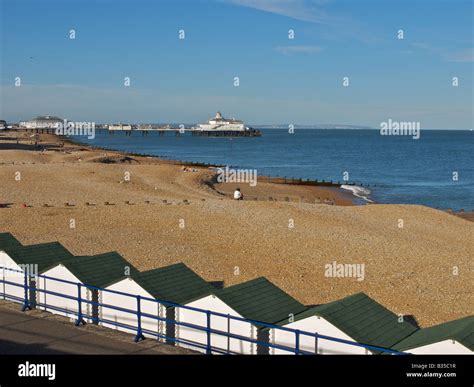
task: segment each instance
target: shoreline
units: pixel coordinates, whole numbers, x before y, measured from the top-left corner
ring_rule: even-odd
[[[343,185],[364,189],[363,184],[358,185],[354,183],[341,184],[340,182],[336,183],[332,181],[303,179],[301,178],[290,178],[278,176],[260,175],[258,178],[259,184],[266,183],[279,185],[317,187],[323,189],[318,195],[311,195],[309,202],[337,205],[365,205],[371,203],[376,205],[376,202],[357,195],[352,190],[343,188]],[[162,162],[187,167],[191,167],[211,169],[218,169],[226,166],[217,164],[205,163],[169,158],[162,156],[123,151],[89,144],[67,137],[61,137],[70,144],[75,145],[79,145],[89,149],[101,150],[113,152],[119,152],[131,156],[154,158]],[[219,193],[232,196],[232,192],[229,192],[228,187],[234,188],[245,185],[247,183],[221,183],[213,182],[212,186]],[[258,196],[254,194],[246,195],[247,199],[258,200]],[[290,196],[283,196],[282,200],[287,201],[292,201]],[[226,165],[230,168],[239,169],[239,166],[231,165]],[[267,198],[270,200],[277,200],[274,195]],[[301,197],[295,200],[306,202]],[[335,198],[326,197],[333,194]]]
[[[304,192],[306,196],[282,193],[278,196],[266,193],[258,195],[251,189],[245,200],[261,200],[310,203],[345,206],[365,206],[370,204],[375,205],[418,205],[416,204],[394,203],[380,203],[372,200],[370,186],[359,183],[342,184],[329,181],[314,181],[307,179],[262,175],[258,177],[259,183],[271,184],[273,187],[284,186],[289,188],[301,186],[312,187],[318,187],[318,193]],[[148,160],[154,160],[160,163],[182,167],[191,167],[206,170],[223,167],[222,165],[189,161],[170,158],[158,155],[153,155],[130,152],[88,144],[69,137],[56,135],[52,133],[34,132],[28,129],[16,129],[14,130],[3,130],[0,134],[30,134],[31,139],[36,133],[39,139],[50,138],[56,139],[48,145],[56,145],[60,143],[67,144],[73,147],[80,147],[84,151],[99,151],[108,152],[119,156],[144,158]],[[216,183],[211,177],[203,182],[213,189],[217,194],[232,197],[233,189],[239,186],[245,186],[245,183]],[[470,211],[446,209],[424,205],[427,207],[442,211],[469,221],[474,222],[474,208]],[[49,144],[40,141],[39,146]],[[229,166],[229,168],[240,168],[237,166]],[[1,149],[5,149],[3,142]],[[18,149],[14,146],[9,149]],[[5,137],[0,137],[1,142]]]
[[[331,181],[312,181],[308,179],[297,179],[262,175],[258,177],[258,182],[257,186],[263,183],[267,188],[263,192],[247,187],[246,183],[218,183],[212,179],[205,182],[218,193],[231,197],[236,186],[245,186],[247,191],[246,200],[266,200],[275,201],[279,200],[289,202],[293,201],[309,203],[319,203],[331,205],[364,205],[368,203],[358,203],[359,198],[341,187],[341,183],[335,183]],[[160,163],[208,170],[223,167],[222,165],[189,161],[163,157],[158,155],[152,155],[125,151],[92,145],[80,141],[69,137],[60,136],[50,133],[38,133],[40,138],[54,138],[53,144],[60,142],[73,146],[77,146],[89,151],[102,151],[132,157],[137,157],[156,160]],[[284,186],[290,192],[285,192],[286,190],[275,189],[278,194],[272,193],[267,185],[274,185],[274,189],[279,186]],[[15,131],[6,131],[3,133],[22,133],[26,134],[30,133],[27,129],[19,132]],[[309,189],[291,189],[298,186],[305,187]],[[237,166],[229,166],[229,168],[240,168]],[[355,183],[351,186],[359,187]]]
[[[469,212],[462,209],[458,211],[454,211],[450,208],[446,208],[432,207],[425,204],[397,203],[381,203],[376,201],[372,198],[372,194],[371,185],[365,184],[361,182],[349,182],[345,183],[321,180],[313,180],[301,178],[290,178],[279,176],[262,175],[257,177],[260,182],[275,184],[282,184],[292,186],[302,186],[329,187],[340,195],[337,201],[326,198],[322,195],[312,197],[309,202],[340,205],[354,205],[358,206],[372,204],[415,205],[422,205],[455,215],[467,220],[474,221],[474,207]],[[197,162],[164,157],[164,156],[130,152],[88,144],[68,137],[60,137],[65,139],[70,143],[76,145],[80,145],[90,149],[103,150],[114,152],[118,152],[132,156],[156,158],[162,162],[183,166],[187,166],[203,168],[221,168],[227,166],[217,164]],[[224,192],[229,195],[233,194],[227,189],[220,191],[214,187],[219,192]],[[244,184],[239,184],[227,183],[234,188]],[[238,169],[240,166],[230,165],[226,165],[230,168]],[[287,197],[283,197],[283,201],[288,201]],[[272,196],[268,200],[275,200]],[[250,196],[256,201],[255,196]],[[373,185],[372,187],[376,187],[379,185]]]
[[[318,192],[305,192],[306,196],[280,194],[279,197],[268,193],[256,195],[251,188],[246,200],[261,200],[293,202],[298,202],[344,206],[389,205],[420,205],[418,204],[396,203],[379,203],[371,198],[372,192],[369,185],[353,183],[343,184],[339,182],[313,180],[298,178],[289,178],[278,176],[258,175],[259,184],[270,184],[274,187],[285,186],[289,188],[301,186],[310,187],[317,187]],[[137,153],[108,148],[89,144],[64,136],[59,136],[53,133],[34,132],[29,129],[8,129],[0,132],[0,134],[30,134],[30,139],[36,134],[39,139],[50,138],[56,139],[48,145],[56,145],[60,143],[67,144],[73,147],[80,147],[84,151],[99,151],[108,152],[119,156],[144,158],[148,160],[154,160],[160,163],[182,167],[191,167],[204,170],[216,169],[226,166],[217,164],[196,162],[169,158],[163,156]],[[212,177],[202,182],[214,190],[217,194],[232,197],[234,189],[248,183],[217,183]],[[469,211],[461,210],[455,211],[450,208],[444,209],[421,204],[421,205],[451,214],[466,220],[474,222],[474,208]],[[20,149],[15,147],[5,148],[4,136],[0,136],[0,149]],[[237,166],[227,166],[231,168],[240,168]],[[39,146],[46,145],[40,141]]]

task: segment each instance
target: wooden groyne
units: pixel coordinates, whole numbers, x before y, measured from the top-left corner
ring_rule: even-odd
[[[241,169],[241,167],[234,165],[208,163],[185,160],[170,159],[164,156],[155,155],[128,150],[121,150],[100,146],[96,146],[78,141],[69,139],[70,142],[96,149],[114,152],[121,152],[130,156],[141,157],[151,157],[159,159],[161,162],[172,165],[177,165],[189,167],[204,168],[223,168],[227,167],[231,169]],[[291,177],[272,176],[258,175],[258,182],[265,182],[277,184],[312,186],[334,187],[339,188],[343,185],[358,186],[367,188],[381,186],[376,184],[370,184],[359,182],[346,181],[342,182],[340,181],[313,179],[306,179]]]
[[[120,152],[130,156],[141,157],[150,157],[159,159],[162,162],[167,164],[184,166],[188,167],[205,168],[223,168],[227,167],[231,169],[242,169],[240,166],[224,164],[219,164],[199,162],[185,160],[171,159],[165,156],[148,154],[125,149],[125,150],[116,149],[102,146],[97,146],[80,141],[76,139],[72,139],[65,137],[65,141],[94,149],[115,152]],[[291,177],[271,176],[259,175],[258,178],[259,182],[265,182],[277,184],[312,186],[335,187],[341,187],[342,185],[357,186],[368,188],[382,186],[378,184],[370,184],[352,181],[340,181],[312,179],[306,179]]]
[[[261,182],[267,182],[277,184],[301,185],[306,186],[319,186],[336,187],[340,187],[343,185],[357,186],[369,188],[370,187],[377,187],[377,184],[368,184],[360,182],[351,182],[349,181],[345,182],[328,180],[310,179],[293,178],[273,176],[259,176],[258,179]]]

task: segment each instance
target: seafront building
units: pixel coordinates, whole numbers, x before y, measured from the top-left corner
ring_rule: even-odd
[[[415,326],[407,322],[363,293],[358,293],[342,299],[308,309],[300,314],[296,314],[292,319],[286,319],[277,323],[276,325],[326,336],[335,337],[349,341],[387,348],[394,345],[417,330]],[[317,340],[313,337],[301,335],[300,340],[300,346],[302,350],[312,353],[323,354],[372,354],[379,351],[370,351],[363,347],[351,346],[343,343],[322,339]],[[287,331],[275,329],[271,329],[270,336],[270,343],[292,348],[295,344],[295,335]],[[288,352],[272,347],[271,354],[284,354]]]
[[[59,124],[63,124],[64,120],[56,116],[40,116],[28,121],[20,121],[19,126],[21,128],[32,129],[52,129],[56,128]]]
[[[117,124],[110,124],[108,125],[108,129],[112,131],[113,130],[122,131],[120,130],[127,131],[131,131],[132,129],[132,125],[130,124],[124,124],[121,123]]]

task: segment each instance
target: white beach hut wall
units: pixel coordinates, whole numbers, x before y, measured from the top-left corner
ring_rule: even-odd
[[[156,302],[147,300],[145,298],[154,299],[152,295],[131,277],[127,277],[106,286],[106,290],[102,292],[101,302],[106,305],[118,308],[102,307],[100,311],[100,325],[108,328],[133,334],[137,334],[138,326],[138,303],[140,303],[140,310],[142,314],[147,314],[158,317],[165,318],[164,306]],[[142,333],[143,337],[157,337],[157,336],[146,332],[149,331],[159,334],[163,334],[163,323],[158,319],[142,316],[140,320],[142,330],[146,330]],[[140,301],[137,300],[139,295]]]
[[[282,320],[276,325],[332,337],[352,342],[388,348],[400,341],[418,329],[409,322],[401,321],[399,317],[363,293],[358,293],[343,299],[311,308],[299,314],[294,315],[291,319]],[[362,347],[314,337],[300,335],[299,346],[302,351],[315,354],[366,354],[379,353],[375,350],[371,351]],[[295,333],[276,329],[270,329],[270,340],[272,344],[291,348],[295,348]],[[284,349],[272,348],[270,354],[285,354]]]
[[[420,329],[409,336],[394,346],[393,348],[397,350],[407,352],[413,354],[451,354],[455,355],[470,354],[474,354],[474,316],[469,316],[457,320],[451,321],[430,327]]]
[[[99,308],[97,304],[101,302],[101,292],[94,287],[100,288],[128,274],[138,272],[135,268],[119,254],[116,251],[92,256],[73,257],[65,260],[44,270],[38,282],[38,288],[49,292],[40,291],[38,295],[40,304],[47,304],[46,311],[76,319],[79,312],[82,314],[81,319],[85,322],[96,323],[99,315]],[[47,292],[61,293],[72,298],[61,297]],[[80,287],[81,300],[85,300],[79,305],[78,299]],[[92,287],[79,286],[78,284],[91,286]],[[49,278],[63,280],[58,281]]]
[[[28,284],[31,288],[28,292],[29,303],[31,307],[35,307],[37,302],[38,293],[33,289],[37,286],[36,279],[36,275],[39,274],[48,267],[56,264],[64,260],[72,258],[74,256],[58,242],[23,246],[13,245],[4,247],[0,254],[0,266],[4,268],[1,271],[1,279],[15,284],[2,283],[2,293],[5,294],[5,298],[15,302],[23,303],[25,296],[25,291],[24,287],[25,281],[25,269],[30,274],[27,280]],[[8,270],[5,268],[14,269],[15,271]]]
[[[150,298],[154,300],[161,300],[173,303],[180,304],[188,300],[209,292],[213,287],[182,263],[179,263],[165,267],[134,274],[129,278],[124,278],[108,285],[105,289],[120,292],[141,296],[140,305],[141,312],[162,318],[161,320],[145,316],[141,316],[141,325],[143,337],[152,337],[164,340],[165,334],[172,343],[174,336],[174,325],[172,321],[174,317],[174,309],[168,304],[147,300],[142,298]],[[135,333],[138,328],[138,319],[136,314],[109,308],[101,308],[101,319],[106,320],[102,325],[114,329]],[[102,303],[123,308],[133,311],[137,311],[137,298],[111,292],[104,291],[102,295]],[[162,320],[167,318],[169,321]]]
[[[222,316],[210,315],[210,326],[212,330],[230,333],[247,339],[256,340],[264,342],[268,340],[267,335],[268,331],[258,324],[228,318],[227,315],[235,317],[248,319],[273,324],[290,314],[300,313],[307,308],[263,277],[213,292],[186,303],[184,306],[206,310],[226,315]],[[178,324],[176,328],[176,337],[181,341],[178,346],[196,349],[192,344],[197,344],[201,346],[200,352],[207,352],[207,333],[201,328],[207,327],[207,317],[205,313],[178,307],[176,311],[176,320],[182,323],[197,325],[201,329]],[[232,338],[216,333],[210,333],[211,353],[218,353],[227,352],[239,354],[247,354],[268,353],[268,346],[259,346],[247,340],[239,338]]]

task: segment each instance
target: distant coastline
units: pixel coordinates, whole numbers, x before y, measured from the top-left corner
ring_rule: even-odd
[[[335,130],[373,130],[377,131],[381,128],[368,125],[338,124],[309,124],[277,123],[275,124],[249,124],[251,128],[262,129],[277,129],[288,130],[290,127],[296,129]],[[163,127],[178,128],[183,127],[188,128],[196,126],[197,122],[140,122],[132,120],[128,120],[123,122],[133,126],[140,126]],[[421,131],[474,131],[474,128],[423,128],[422,126]],[[12,126],[14,129],[20,126],[20,121],[16,120],[0,120],[5,122],[5,125],[8,125],[10,130]],[[102,128],[116,121],[103,122],[95,121],[96,128]]]

